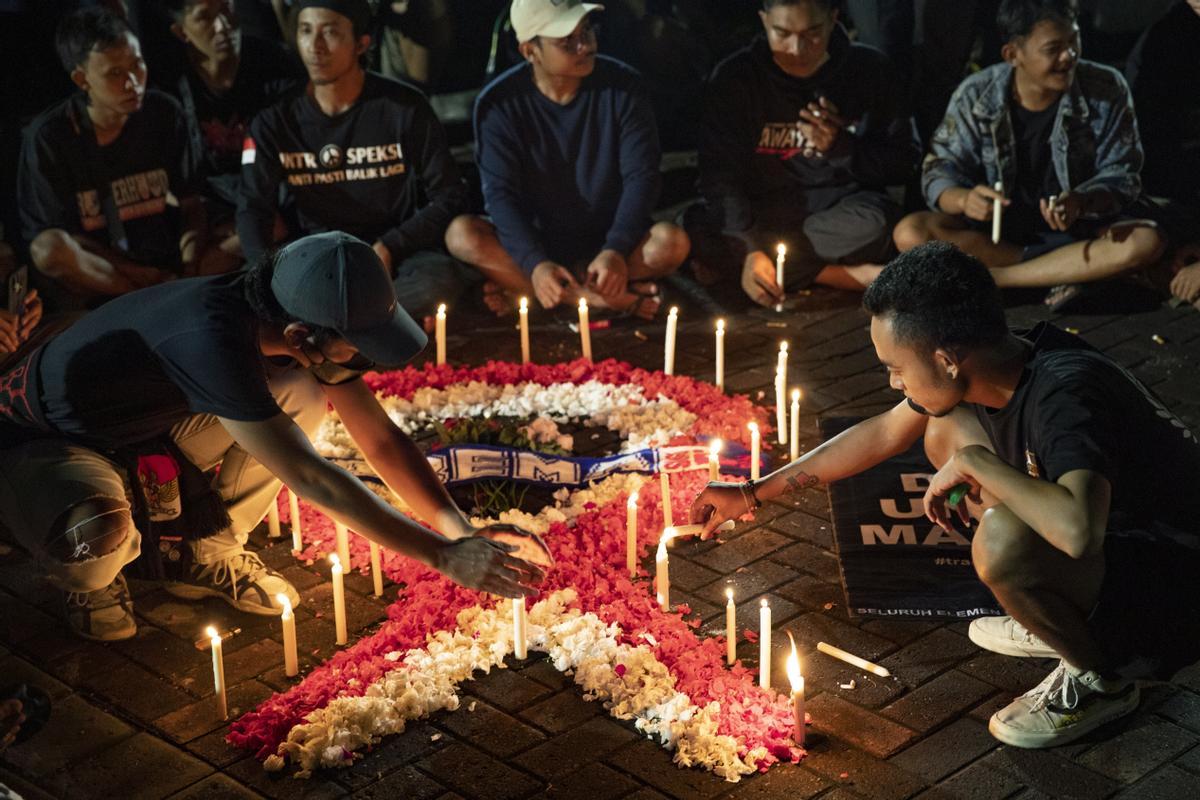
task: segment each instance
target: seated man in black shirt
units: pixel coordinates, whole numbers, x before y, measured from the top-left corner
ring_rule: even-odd
[[[370,242],[393,277],[399,302],[414,316],[430,316],[439,302],[451,303],[467,286],[482,281],[473,270],[445,254],[443,239],[450,221],[466,207],[467,191],[447,146],[443,129],[425,98],[412,87],[364,70],[360,62],[369,44],[370,9],[365,0],[299,0],[296,44],[309,76],[308,85],[254,118],[242,155],[243,173],[236,227],[247,259],[257,258],[272,245],[279,189],[284,186],[294,202],[301,234],[341,229]]]
[[[119,571],[135,559],[142,575],[167,580],[166,591],[183,598],[219,597],[242,611],[265,615],[280,614],[279,592],[300,599],[285,579],[244,548],[249,532],[263,519],[283,482],[332,517],[387,548],[405,553],[462,584],[513,597],[532,592],[519,585],[539,578],[536,567],[508,555],[511,546],[475,537],[479,532],[450,498],[419,449],[386,416],[360,374],[369,369],[402,366],[424,346],[427,338],[398,304],[379,259],[368,243],[334,232],[306,237],[255,263],[247,272],[175,281],[123,296],[96,310],[21,360],[0,379],[0,518],[55,583],[68,592],[67,615],[72,628],[85,637],[103,640],[125,639],[135,633],[128,591]],[[330,402],[374,469],[433,531],[397,512],[355,477],[320,457],[309,442]],[[216,479],[202,475],[220,465]]]
[[[1128,86],[1116,69],[1082,59],[1076,0],[1002,0],[997,20],[1003,40],[1003,62],[968,77],[956,90],[941,126],[936,130],[923,166],[922,186],[930,211],[911,213],[896,226],[893,239],[901,251],[931,240],[949,241],[984,261],[1000,288],[1055,287],[1046,297],[1046,304],[1066,312],[1084,284],[1142,270],[1158,262],[1166,241],[1152,220],[1137,218],[1143,155]],[[997,201],[1002,205],[999,242],[994,240],[994,214]]]
[[[1045,324],[1019,335],[1008,330],[996,285],[980,261],[946,243],[931,243],[902,254],[885,268],[863,297],[877,355],[887,368],[890,384],[907,398],[890,411],[866,420],[756,484],[710,484],[694,503],[692,513],[708,530],[768,498],[854,475],[910,448],[921,436],[936,471],[923,500],[927,517],[946,528],[952,515],[979,519],[972,543],[973,567],[1010,616],[977,619],[970,625],[970,639],[983,648],[1008,655],[1062,658],[1045,681],[992,716],[989,729],[1002,742],[1021,747],[1047,747],[1069,742],[1137,707],[1140,693],[1131,676],[1171,672],[1197,658],[1200,601],[1193,590],[1200,575],[1200,446],[1192,432],[1129,372],[1079,339]],[[965,483],[968,506],[948,507],[948,493]]]
[[[172,0],[169,7],[173,18],[172,31],[185,50],[186,64],[182,74],[165,89],[181,101],[193,147],[199,153],[205,182],[202,190],[210,232],[221,248],[232,260],[242,260],[234,222],[241,178],[241,152],[251,119],[260,111],[271,105],[301,82],[304,76],[298,60],[278,43],[243,33],[233,0]]]
[[[181,109],[169,96],[146,88],[147,71],[136,38],[121,19],[102,9],[90,8],[66,16],[59,25],[55,41],[63,65],[81,91],[45,111],[26,129],[19,168],[18,190],[23,231],[34,267],[41,273],[44,298],[50,308],[78,308],[180,275],[216,272],[229,265],[215,250],[206,251],[203,210],[195,194],[196,169]]]

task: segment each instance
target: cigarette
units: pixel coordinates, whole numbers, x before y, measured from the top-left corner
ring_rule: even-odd
[[[824,642],[818,642],[817,649],[821,652],[872,673],[880,677],[890,677],[890,673],[886,668],[873,663]]]

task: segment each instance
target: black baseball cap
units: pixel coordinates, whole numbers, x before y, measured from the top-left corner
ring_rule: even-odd
[[[364,241],[346,233],[334,231],[306,236],[282,248],[276,256],[271,288],[276,299],[287,313],[303,322],[334,330],[380,368],[397,368],[408,362],[425,347],[429,338],[398,302],[388,272],[372,247]]]

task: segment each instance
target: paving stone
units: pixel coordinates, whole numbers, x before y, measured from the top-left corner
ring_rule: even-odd
[[[227,685],[232,685],[257,676],[270,665],[283,662],[283,650],[281,644],[271,639],[259,639],[224,656],[225,673]],[[211,681],[211,651],[196,651],[203,657],[195,659],[195,664],[185,677],[193,680],[189,685],[201,686],[207,681]]]
[[[815,796],[829,786],[828,781],[800,766],[786,764],[774,767],[766,773],[760,773],[745,777],[729,796],[741,800],[804,800]]]
[[[801,511],[789,511],[769,523],[769,529],[781,533],[797,541],[803,541],[822,550],[832,551],[833,547],[834,537],[832,525],[826,520]]]
[[[1024,785],[1058,798],[1079,798],[1083,800],[1106,796],[1115,790],[1119,784],[1106,777],[1070,762],[1052,750],[1026,750],[1010,747],[1003,747],[984,757],[978,763],[1011,775]]]
[[[688,769],[680,768],[672,762],[672,754],[645,738],[634,742],[607,757],[604,762],[626,773],[670,797],[703,798],[715,796],[729,789],[729,784],[713,774],[696,768]]]
[[[1175,689],[1166,700],[1154,707],[1155,713],[1195,732],[1200,732],[1200,697],[1187,690]],[[1143,699],[1144,706],[1147,700]]]
[[[1018,658],[992,653],[983,653],[960,665],[960,670],[978,679],[991,684],[1015,697],[1031,689],[1043,680],[1054,669],[1055,661],[1051,659]]]
[[[639,784],[627,776],[599,763],[594,762],[584,766],[574,773],[555,779],[539,796],[547,798],[561,798],[561,800],[574,800],[585,796],[589,800],[607,800],[624,796],[639,788]]]
[[[888,639],[896,643],[906,646],[938,629],[944,628],[944,623],[936,620],[928,620],[897,618],[873,618],[865,620],[861,626],[863,630]]]
[[[803,762],[804,767],[817,773],[839,788],[828,794],[822,796],[822,800],[832,797],[854,795],[879,800],[905,800],[926,787],[925,780],[889,762],[874,757],[839,740],[827,737],[815,738],[810,745],[807,758]]]
[[[1200,776],[1189,773],[1172,765],[1168,765],[1116,795],[1121,800],[1180,800],[1200,796]]]
[[[352,769],[340,770],[331,777],[351,791],[355,791],[371,784],[389,774],[443,749],[454,742],[435,726],[431,720],[417,720],[409,723],[402,733],[385,737],[381,742],[367,750]],[[438,720],[457,712],[434,715]]]
[[[802,668],[809,697],[827,692],[867,709],[878,709],[900,696],[905,690],[904,684],[894,677],[884,678],[866,672],[839,660],[807,653],[802,658]],[[780,689],[786,689],[786,678],[781,678]],[[849,688],[852,681],[853,687]]]
[[[840,583],[840,570],[836,559],[832,553],[804,542],[794,542],[789,546],[770,555],[772,560],[813,576],[828,583]]]
[[[814,649],[819,641],[824,641],[868,660],[879,662],[886,653],[895,649],[895,645],[888,640],[869,633],[841,619],[828,614],[812,613],[803,616],[790,625],[798,644],[807,650]],[[823,654],[813,656],[824,659],[832,657]]]
[[[218,729],[226,729],[228,722],[251,710],[274,692],[268,687],[258,681],[247,681],[227,688],[227,707],[229,714],[229,720],[220,720],[214,694],[210,685],[207,697],[173,711],[154,721],[154,725],[178,743],[185,743]]]
[[[72,688],[49,674],[39,669],[27,660],[16,655],[0,656],[0,682],[6,684],[26,683],[37,686],[47,693],[54,702],[71,693]]]
[[[245,786],[275,800],[332,800],[346,796],[347,790],[325,772],[317,772],[310,778],[299,780],[293,778],[294,771],[287,770],[280,772],[270,773],[264,770],[261,763],[256,758],[246,758],[230,766],[225,773]]]
[[[929,800],[934,796],[954,798],[961,800],[998,800],[1009,797],[1022,788],[1023,784],[1012,775],[997,771],[977,762],[938,784],[929,794]],[[918,800],[927,800],[927,794],[918,795]]]
[[[55,701],[49,720],[37,736],[26,744],[10,748],[5,754],[6,761],[25,775],[39,782],[62,770],[112,746],[134,734],[134,729],[124,722],[75,694]]]
[[[937,629],[883,659],[881,663],[910,687],[916,687],[938,674],[944,672],[959,663],[978,653],[978,648],[970,640],[944,629]]]
[[[557,777],[574,771],[589,762],[603,759],[605,755],[639,736],[631,728],[604,717],[596,717],[579,726],[541,744],[513,759],[512,763],[546,779]]]
[[[729,573],[778,550],[791,542],[790,538],[763,528],[759,528],[743,534],[719,547],[699,555],[694,558],[697,563],[723,574]]]
[[[64,623],[59,622],[20,643],[21,652],[34,662],[42,664],[48,664],[55,660],[85,649],[90,643],[73,634]]]
[[[937,732],[918,741],[890,759],[891,763],[921,776],[930,781],[938,781],[995,748],[999,745],[984,726],[973,720],[962,718]]]
[[[992,686],[955,670],[951,670],[910,692],[883,709],[881,713],[917,731],[927,732],[965,713],[996,691]]]
[[[845,594],[840,584],[825,581],[802,573],[799,577],[775,589],[775,593],[796,603],[809,610],[825,610],[825,606],[830,606],[830,610],[841,607],[845,599]]]
[[[132,639],[108,645],[110,649],[123,654],[155,673],[170,680],[181,688],[194,692],[204,685],[204,679],[197,683],[195,670],[198,663],[210,662],[206,652],[195,649],[194,642],[199,636],[186,640],[152,625],[139,624],[137,635]]]
[[[812,728],[828,735],[837,737],[857,747],[878,758],[885,758],[895,753],[913,741],[917,736],[916,732],[830,693],[824,693],[807,702],[807,710],[813,721]]]
[[[225,775],[219,774],[214,774],[183,790],[171,796],[166,800],[254,800],[264,796],[239,784]]]
[[[472,685],[472,692],[492,704],[508,712],[516,712],[528,705],[550,695],[551,691],[543,684],[530,679],[521,672],[510,669],[503,669],[478,677]]]
[[[225,741],[225,735],[226,731],[222,728],[188,742],[184,747],[188,752],[218,768],[225,768],[245,757],[246,753]]]
[[[47,793],[41,788],[28,781],[23,777],[7,769],[0,765],[0,784],[15,792],[24,800],[58,800],[53,796]]]
[[[446,791],[443,786],[414,767],[405,766],[383,777],[378,781],[353,792],[351,796],[357,800],[393,800],[398,797],[407,800],[432,800],[443,796]]]
[[[678,591],[672,586],[671,601],[673,610],[681,615],[685,620],[695,620],[712,619],[719,614],[723,614],[723,604],[719,607],[687,592]]]
[[[1155,769],[1194,747],[1200,740],[1195,734],[1170,723],[1156,720],[1152,716],[1137,721],[1129,728],[1103,741],[1077,759],[1078,763],[1124,784],[1135,782]]]
[[[145,732],[140,732],[84,760],[72,763],[70,769],[53,777],[50,782],[58,794],[75,798],[109,798],[120,797],[124,800],[157,800],[179,791],[212,773],[211,766]]]
[[[494,759],[473,748],[456,742],[420,761],[418,766],[442,784],[465,795],[483,800],[503,800],[525,796],[542,787],[541,782]]]
[[[527,664],[520,667],[520,674],[526,678],[530,678],[545,686],[555,690],[575,685],[573,680],[555,667],[546,657],[538,659],[531,659]]]
[[[735,594],[735,602],[737,597],[753,597],[795,580],[799,574],[790,568],[767,559],[761,559],[724,576],[724,580],[714,581],[695,593],[704,600],[719,607],[722,614],[726,600],[726,587],[733,587]]]
[[[545,736],[512,716],[482,701],[468,695],[462,698],[457,712],[448,714],[438,722],[439,726],[494,756],[506,759],[545,740]]]
[[[519,716],[553,734],[562,733],[582,724],[593,717],[603,712],[603,707],[597,702],[585,700],[578,690],[567,689],[522,711]]]
[[[18,645],[44,632],[66,624],[48,615],[34,606],[4,592],[0,592],[0,639],[10,645]]]

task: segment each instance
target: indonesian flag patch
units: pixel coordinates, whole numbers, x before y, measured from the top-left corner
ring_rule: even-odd
[[[255,163],[256,153],[256,146],[254,141],[250,136],[246,136],[243,141],[241,163],[243,165],[250,165]]]

